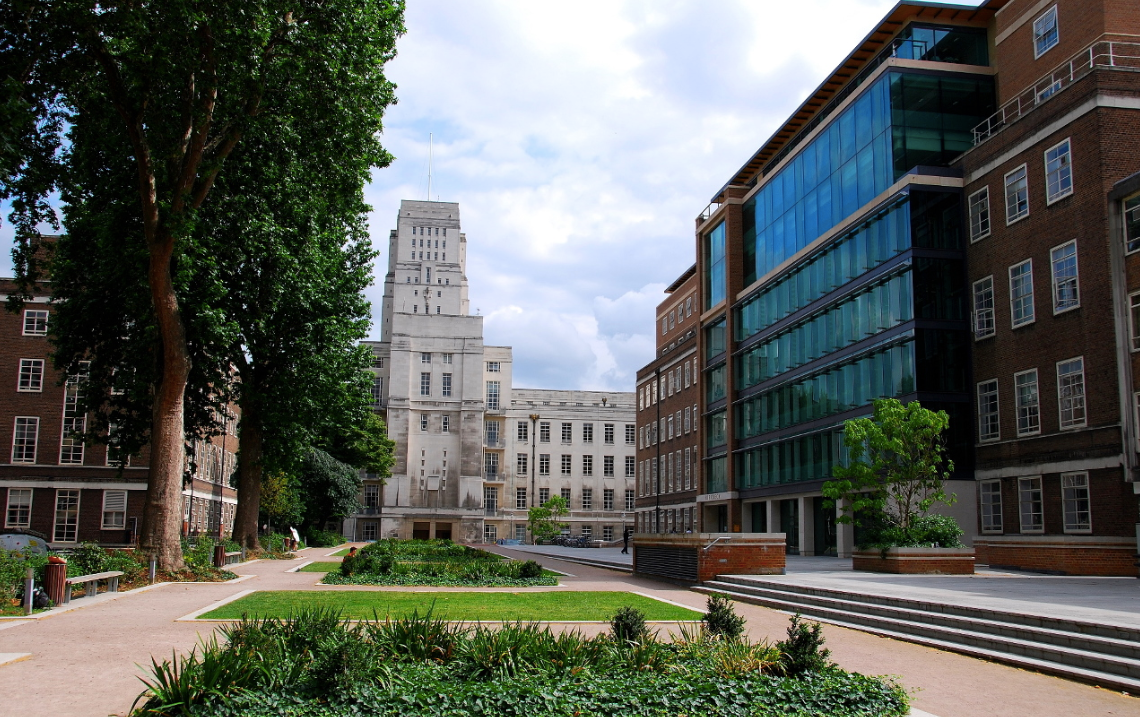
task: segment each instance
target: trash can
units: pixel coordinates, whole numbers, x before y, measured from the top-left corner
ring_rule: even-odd
[[[67,574],[67,566],[66,562],[49,562],[45,567],[45,573],[44,588],[51,601],[56,605],[62,605],[65,601],[65,591],[69,589],[66,582]]]
[[[221,544],[214,545],[213,565],[217,568],[223,568],[225,565],[225,547]]]

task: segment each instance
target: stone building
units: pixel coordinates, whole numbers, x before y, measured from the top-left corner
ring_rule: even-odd
[[[470,315],[465,272],[466,244],[457,203],[403,200],[389,242],[389,269],[385,278],[379,341],[368,342],[374,354],[374,402],[396,444],[396,460],[385,486],[376,476],[365,476],[360,511],[346,520],[343,528],[349,539],[370,540],[385,537],[449,538],[464,542],[525,538],[526,510],[543,490],[570,490],[575,511],[570,520],[577,530],[602,537],[621,524],[625,485],[625,446],[631,459],[634,444],[616,443],[611,451],[605,441],[611,423],[623,440],[626,423],[633,426],[632,394],[520,389],[513,386],[511,348],[484,345],[482,317]],[[566,443],[566,454],[571,456],[571,472],[562,473],[563,454],[538,454],[530,438],[541,426],[523,430],[531,414],[557,416],[560,432],[564,423],[579,432],[596,425],[598,453],[586,452],[586,440]],[[532,466],[553,460],[558,461],[557,474],[532,476]],[[614,476],[605,474],[611,458],[614,462]],[[527,478],[544,478],[528,486]]]

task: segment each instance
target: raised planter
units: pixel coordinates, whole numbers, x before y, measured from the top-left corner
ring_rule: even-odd
[[[885,551],[875,550],[858,550],[853,553],[853,569],[859,571],[901,574],[942,574],[961,575],[974,573],[975,554],[973,548],[891,548]]]
[[[780,575],[785,573],[785,533],[756,533],[640,534],[632,536],[633,570],[635,574],[683,583],[697,583],[714,579],[718,575],[732,574],[759,575]]]

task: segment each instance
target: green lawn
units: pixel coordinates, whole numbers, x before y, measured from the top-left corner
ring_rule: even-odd
[[[345,548],[341,550],[334,553],[333,552],[333,556],[344,556],[348,555],[350,548]]]
[[[325,573],[338,570],[341,564],[338,560],[337,562],[314,562],[301,567],[298,572],[310,572]]]
[[[374,612],[380,616],[400,616],[418,609],[422,613],[434,604],[434,614],[451,620],[478,621],[606,621],[622,606],[631,606],[643,610],[648,620],[662,621],[699,620],[703,613],[626,592],[423,592],[367,591],[260,591],[200,616],[204,619],[240,619],[244,613],[261,617],[287,617],[291,610],[307,607],[330,607],[338,609],[345,618],[372,618]]]

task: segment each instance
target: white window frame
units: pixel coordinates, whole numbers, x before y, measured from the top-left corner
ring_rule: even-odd
[[[996,331],[996,311],[993,278],[992,274],[976,281],[972,284],[973,306],[973,330],[975,342],[995,336]],[[980,308],[979,289],[987,281],[989,285],[988,290],[989,295],[988,302],[988,308]],[[989,330],[983,333],[983,321]],[[983,317],[987,317],[988,321],[984,321]]]
[[[993,480],[979,482],[979,516],[981,532],[985,534],[1000,534],[1004,532],[1003,506],[1000,480]],[[990,512],[988,525],[986,507],[994,508],[995,504],[986,502],[985,498],[988,493],[996,498],[996,512]]]
[[[1140,234],[1136,238],[1136,248],[1129,248],[1128,223],[1127,214],[1132,213],[1137,216],[1137,221],[1140,222],[1140,193],[1121,199],[1122,225],[1123,239],[1125,246],[1125,254],[1129,255],[1140,251]],[[1136,205],[1130,208],[1127,206],[1129,202],[1134,202]]]
[[[1044,533],[1044,499],[1043,480],[1041,476],[1027,476],[1018,478],[1018,500],[1019,532],[1023,534],[1039,534]],[[1036,527],[1032,526],[1027,527],[1025,519],[1026,515],[1025,507],[1027,491],[1035,491],[1037,495],[1037,504],[1040,510],[1036,514],[1040,521]],[[1033,481],[1037,481],[1034,488]]]
[[[1063,527],[1063,532],[1067,534],[1088,534],[1092,533],[1091,518],[1091,489],[1088,472],[1084,471],[1079,472],[1061,473],[1060,480]],[[1075,479],[1079,477],[1083,478],[1084,499],[1086,506],[1085,513],[1088,521],[1082,525],[1078,522],[1072,528],[1069,519],[1070,513],[1069,508],[1071,500],[1065,495],[1068,489],[1080,490],[1083,486],[1066,486],[1067,479]],[[1073,511],[1079,515],[1079,511]]]
[[[1036,318],[1035,305],[1035,289],[1033,279],[1033,272],[1032,259],[1027,259],[1008,268],[1011,327],[1015,329],[1035,323]],[[1028,266],[1028,282],[1029,290],[1028,294],[1029,318],[1018,321],[1015,307],[1019,297],[1015,296],[1014,283],[1014,270],[1024,266]]]
[[[1060,430],[1066,430],[1087,427],[1087,394],[1085,376],[1085,369],[1082,355],[1066,360],[1058,361],[1056,365],[1058,408],[1058,417]],[[1068,399],[1073,402],[1072,415],[1076,414],[1078,409],[1076,407],[1079,398],[1079,407],[1080,419],[1070,418],[1067,422],[1064,418],[1065,404],[1066,399],[1062,393],[1062,384],[1061,367],[1065,364],[1071,364],[1075,362],[1080,362],[1079,378],[1080,394],[1078,398],[1075,394]]]
[[[441,433],[449,433],[450,423],[448,415],[445,414],[441,416]]]
[[[1053,314],[1056,315],[1080,308],[1079,263],[1076,240],[1074,239],[1051,248],[1050,253],[1050,268],[1053,297]],[[1074,303],[1061,307],[1059,303],[1059,294],[1060,282],[1057,273],[1057,260],[1055,253],[1072,245],[1072,256],[1074,272],[1072,277],[1066,277],[1063,281],[1072,281],[1073,287]]]
[[[11,463],[30,464],[36,464],[38,455],[38,436],[40,425],[40,421],[39,417],[31,416],[15,416],[13,426],[14,426],[11,453]],[[31,438],[31,460],[26,460],[22,458],[17,461],[17,445],[23,446],[27,445],[25,436],[25,443],[17,444],[18,436],[18,427],[22,421],[26,421],[25,425],[32,425],[34,428]]]
[[[1035,18],[1032,24],[1032,38],[1034,53],[1034,58],[1037,59],[1059,44],[1059,22],[1057,5],[1054,5]],[[1042,49],[1039,39],[1045,36],[1041,29],[1044,25],[1044,21],[1051,16],[1056,38],[1047,46]]]
[[[1006,225],[1009,226],[1029,216],[1030,211],[1027,164],[1023,164],[1004,174],[1005,206]],[[1011,207],[1010,200],[1010,177],[1020,172],[1023,175],[1022,180],[1025,184],[1025,206],[1024,210],[1016,214],[1011,215],[1010,211]]]
[[[30,488],[8,488],[7,492],[4,519],[4,525],[8,528],[19,528],[26,529],[30,527],[34,498],[34,489]],[[22,496],[27,495],[26,507],[27,511],[27,520],[24,522],[14,522],[11,520],[13,504],[12,498],[14,493],[18,493]],[[19,506],[25,506],[22,500]]]
[[[424,396],[431,397],[431,372],[420,372],[420,389],[419,394],[422,398]]]
[[[126,517],[128,502],[128,491],[124,490],[104,490],[101,520],[101,530],[124,530],[126,527]],[[108,523],[108,515],[114,516],[117,515],[121,516],[121,521],[118,525],[114,522]],[[116,499],[121,498],[121,510],[116,510],[118,504],[107,505],[112,497]]]
[[[1039,375],[1036,368],[1015,373],[1014,378],[1016,431],[1018,438],[1041,434],[1040,380]],[[1022,411],[1029,408],[1030,404],[1022,405],[1018,378],[1033,374],[1033,388],[1036,401],[1032,406],[1036,415],[1036,426],[1030,429],[1022,430]]]
[[[452,397],[452,388],[453,374],[449,373],[443,373],[441,379],[441,397]]]
[[[968,196],[968,204],[970,242],[974,243],[990,236],[992,229],[989,189],[987,184]],[[975,214],[975,206],[980,207]],[[976,222],[979,230],[975,232]]]
[[[1073,176],[1071,138],[1066,138],[1043,152],[1045,176],[1045,183],[1047,206],[1051,205],[1060,200],[1073,194],[1074,190],[1074,180]],[[1067,174],[1068,184],[1067,189],[1061,189],[1056,193],[1052,193],[1052,188],[1050,180],[1050,160],[1049,155],[1064,146],[1066,151],[1058,154],[1053,161],[1058,162],[1056,170],[1059,181],[1063,183],[1063,179]]]
[[[492,372],[497,373],[501,372],[501,362],[497,361],[487,361],[487,372]]]
[[[23,314],[22,336],[46,336],[50,314],[47,310],[37,309],[26,309]],[[40,320],[43,324],[43,329],[37,328]]]
[[[999,381],[997,378],[979,382],[976,387],[977,401],[978,439],[980,443],[986,443],[1000,440],[1000,400]],[[982,413],[983,399],[983,386],[987,386],[992,383],[992,394],[994,401],[994,411],[993,413],[996,430],[993,434],[982,435],[983,427]]]
[[[81,509],[82,495],[82,491],[77,489],[57,489],[54,502],[52,528],[52,543],[74,543],[78,542],[78,529],[79,513]],[[58,539],[57,537],[60,525],[60,496],[65,493],[74,493],[75,497],[74,514],[75,514],[74,535],[72,539]]]
[[[1136,292],[1129,295],[1129,318],[1131,345],[1132,352],[1140,351],[1140,292]]]

